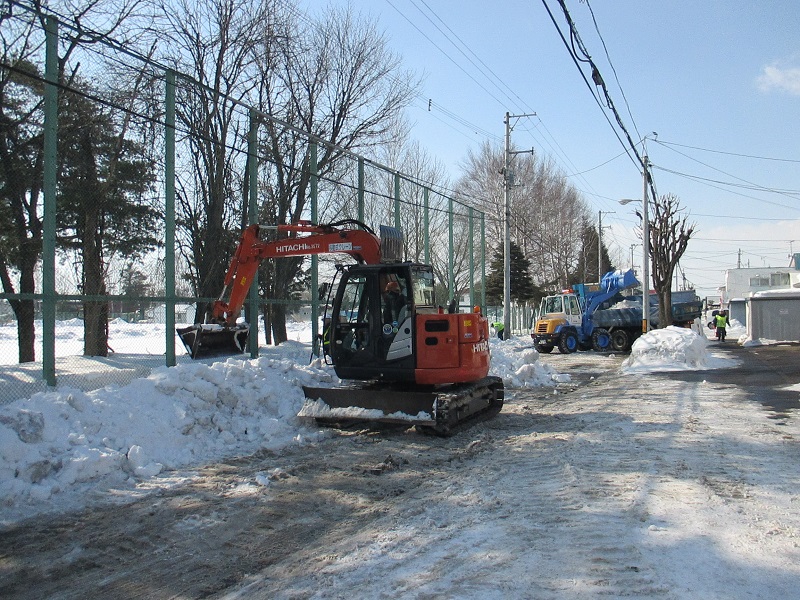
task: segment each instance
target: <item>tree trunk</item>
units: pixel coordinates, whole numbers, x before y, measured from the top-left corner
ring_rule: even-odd
[[[34,294],[36,290],[36,265],[41,257],[42,241],[42,224],[34,209],[27,213],[24,208],[28,202],[32,208],[38,206],[39,192],[40,188],[38,180],[31,185],[29,189],[24,189],[20,183],[23,177],[14,175],[6,184],[13,222],[13,227],[7,232],[11,241],[20,251],[16,261],[12,265],[10,259],[5,255],[0,256],[0,277],[3,291],[12,295],[15,291],[10,273],[12,269],[19,271],[19,294]],[[17,319],[19,363],[35,362],[35,305],[33,300],[12,300],[10,304]],[[11,172],[12,168],[6,168],[5,172]]]
[[[90,296],[106,296],[106,289],[104,278],[101,240],[98,234],[99,218],[96,211],[91,210],[86,213],[82,253],[83,257],[83,294]],[[108,356],[108,301],[86,301],[83,306],[84,318],[84,356]]]
[[[672,309],[671,290],[669,286],[668,286],[657,291],[659,302],[659,328],[663,328],[672,325]]]
[[[272,341],[272,310],[274,305],[270,303],[266,303],[262,305],[262,314],[264,322],[265,336],[265,341],[266,345],[271,345]]]
[[[33,300],[11,300],[10,304],[17,321],[18,343],[18,357],[19,363],[33,362],[36,360],[35,353],[35,304]],[[33,294],[35,290],[35,277],[34,272],[36,262],[40,253],[31,247],[30,252],[23,252],[25,259],[20,266],[20,294]],[[3,289],[9,293],[15,293],[8,273],[7,265],[3,261],[2,268]],[[28,243],[32,247],[40,248],[40,244]]]
[[[303,263],[303,258],[282,258],[275,261],[274,269],[275,279],[273,288],[274,292],[274,299],[282,301],[282,303],[274,305],[272,315],[272,329],[275,345],[287,341],[286,321],[286,317],[288,313],[288,301],[291,300],[291,290],[292,284],[297,274]]]
[[[18,349],[19,363],[35,362],[35,308],[33,300],[16,300],[10,302],[17,320],[18,344]]]
[[[275,346],[288,340],[286,325],[287,306],[284,304],[277,304],[273,306],[272,330]]]

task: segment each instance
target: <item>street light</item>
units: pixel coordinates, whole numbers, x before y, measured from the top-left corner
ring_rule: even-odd
[[[648,160],[646,154],[643,158],[643,196],[642,200],[643,210],[643,224],[642,228],[643,236],[643,244],[642,293],[642,332],[647,333],[650,329],[650,285],[649,281],[650,277],[649,272],[649,236],[648,203],[647,188],[648,174],[647,170]],[[619,200],[620,204],[625,205],[631,202],[637,202],[638,200],[626,198]]]

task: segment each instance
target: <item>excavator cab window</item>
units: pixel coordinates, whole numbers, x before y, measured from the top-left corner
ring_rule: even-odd
[[[340,343],[343,350],[353,352],[366,348],[370,340],[370,310],[369,277],[365,275],[358,275],[346,279],[338,314],[338,321],[336,325],[336,344]]]
[[[413,297],[415,306],[420,307],[435,307],[434,282],[433,271],[428,268],[417,268],[412,269],[413,291]]]

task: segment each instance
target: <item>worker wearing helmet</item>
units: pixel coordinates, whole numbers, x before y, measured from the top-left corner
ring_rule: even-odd
[[[396,333],[398,325],[400,311],[406,305],[406,299],[401,293],[400,284],[396,281],[389,281],[386,285],[384,291],[384,303],[383,320],[384,324],[391,325],[394,332]]]
[[[498,321],[491,324],[494,329],[495,329],[497,337],[501,340],[506,339],[506,334],[504,324],[502,321]]]

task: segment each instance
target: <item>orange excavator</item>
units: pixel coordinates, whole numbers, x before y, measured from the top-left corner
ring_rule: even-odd
[[[350,381],[348,385],[326,388],[303,387],[307,401],[299,415],[330,422],[373,421],[409,423],[441,435],[448,435],[469,421],[495,415],[502,408],[504,393],[502,378],[487,375],[490,365],[488,320],[477,312],[457,313],[452,305],[447,311],[435,303],[433,269],[427,265],[401,261],[403,236],[396,228],[381,226],[380,237],[362,222],[347,220],[319,226],[306,222],[278,226],[278,233],[293,236],[271,241],[260,241],[258,224],[245,228],[225,278],[222,295],[213,305],[208,322],[177,330],[191,358],[245,352],[250,325],[236,322],[260,262],[265,259],[335,253],[349,254],[357,263],[337,266],[323,318],[325,358],[340,379]]]

